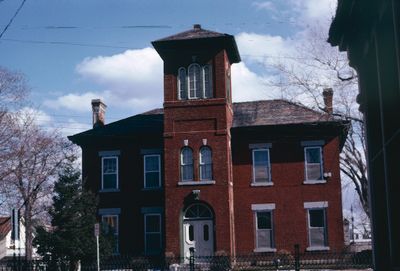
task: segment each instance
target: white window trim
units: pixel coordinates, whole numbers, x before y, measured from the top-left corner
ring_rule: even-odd
[[[271,174],[271,170],[270,153],[270,149],[268,148],[255,148],[253,149],[252,150],[252,175],[251,186],[272,186],[273,184]],[[262,182],[255,182],[255,164],[254,153],[258,151],[267,151],[268,159],[268,174],[269,180]]]
[[[326,208],[330,205],[328,205],[328,201],[320,201],[318,202],[304,202],[304,208],[307,209],[319,209]]]
[[[101,159],[101,192],[112,192],[119,191],[119,160],[118,156],[102,156]],[[116,187],[114,188],[104,188],[104,170],[103,172],[104,166],[104,161],[105,159],[109,159],[111,158],[116,159]]]
[[[214,97],[213,84],[213,73],[212,66],[211,64],[207,64],[202,66],[197,63],[191,63],[187,68],[183,67],[178,68],[177,79],[177,83],[178,99],[180,100],[184,100],[181,96],[181,88],[180,71],[183,70],[185,74],[186,85],[186,89],[182,90],[186,92],[187,96],[188,97],[184,99],[207,99],[212,98]],[[195,96],[191,96],[190,93],[190,80],[189,71],[192,66],[197,66],[199,69],[199,73],[200,75],[195,82],[200,81],[201,92],[201,96],[197,98],[196,94],[197,92],[195,88],[194,92]],[[210,95],[208,98],[206,95],[206,84],[205,78],[206,74],[205,71],[205,67],[209,68],[209,74],[208,72],[209,79]]]
[[[186,146],[182,148],[180,152],[180,158],[179,156],[180,162],[179,160],[180,166],[180,182],[178,183],[184,182],[186,183],[193,182],[194,178],[194,167],[193,150],[189,147]],[[183,173],[182,168],[187,165],[185,164],[183,164],[183,152],[185,149],[189,149],[192,153],[192,164],[191,162],[192,170],[192,178],[190,179],[183,179]]]
[[[187,71],[187,82],[188,90],[187,88],[188,94],[188,99],[200,99],[203,97],[197,97],[196,94],[197,93],[196,84],[197,81],[200,80],[202,81],[202,67],[197,63],[193,63],[189,65]],[[194,66],[197,66],[199,69],[200,78],[196,78],[196,79],[194,82],[194,97],[191,96],[190,91],[190,68]],[[204,91],[205,90],[201,90],[203,94]]]
[[[251,210],[254,211],[266,211],[275,210],[276,206],[275,203],[268,203],[266,204],[252,204],[251,206]]]
[[[116,239],[116,252],[112,254],[119,254],[119,214],[104,214],[102,215],[101,216],[101,221],[103,224],[103,218],[108,217],[116,217],[116,229],[114,235]]]
[[[147,227],[146,223],[147,219],[145,219],[149,216],[158,216],[159,220],[159,225],[160,229],[159,232],[149,232],[150,234],[154,234],[158,233],[160,237],[160,250],[162,250],[162,225],[161,214],[159,213],[145,213],[144,216],[144,235],[145,253],[146,255],[154,253],[154,251],[148,251],[147,248],[147,236],[148,232],[147,231]]]
[[[178,70],[177,82],[178,98],[180,100],[182,100],[181,93],[181,88],[180,71],[183,70],[185,75],[185,84],[183,84],[187,87],[182,91],[185,91],[188,97],[188,91],[187,86],[188,88],[188,81],[187,83],[188,77],[188,75],[186,69],[184,67],[180,67]],[[188,98],[189,97],[185,98],[188,99]]]
[[[207,146],[202,146],[199,151],[199,177],[200,181],[212,181],[213,179],[213,173],[212,152],[211,148]],[[202,166],[206,166],[209,165],[211,166],[211,177],[210,179],[202,178],[201,169]],[[202,161],[202,157],[201,153],[203,149],[208,149],[210,152],[210,164],[206,164]]]
[[[213,180],[204,180],[200,181],[182,181],[178,182],[178,185],[183,186],[190,186],[207,185],[211,185],[217,183]]]
[[[329,242],[327,238],[327,212],[328,202],[326,201],[322,201],[320,202],[306,202],[304,203],[304,207],[307,211],[307,224],[308,242],[309,246],[306,249],[306,251],[325,251],[330,250],[330,246],[311,246],[311,241],[310,236],[311,238],[310,229],[311,229],[310,224],[310,210],[323,210],[324,214],[324,237],[327,244]]]
[[[305,168],[304,184],[315,184],[326,183],[326,181],[323,176],[324,171],[323,154],[323,147],[321,146],[305,146],[304,149],[304,170]],[[307,162],[307,157],[306,150],[309,149],[316,149],[314,148],[319,148],[320,154],[320,170],[322,178],[323,179],[316,179],[318,180],[312,179],[308,179],[307,165],[310,164],[308,163]],[[315,164],[317,163],[309,163],[311,164]]]
[[[276,204],[273,203],[269,204],[252,204],[252,208],[254,219],[254,228],[255,240],[254,238],[255,243],[255,247],[253,251],[254,252],[276,252],[274,236],[274,214],[273,210],[275,209],[275,205]],[[274,247],[258,247],[258,240],[257,236],[258,226],[257,213],[259,212],[270,212],[271,214],[271,243]]]
[[[161,187],[161,158],[159,154],[149,154],[147,155],[143,155],[144,167],[144,188],[147,189],[157,189]],[[149,172],[158,172],[159,174],[158,186],[154,187],[148,187],[146,181],[146,173],[148,173]],[[148,157],[157,157],[158,159],[158,171],[146,171],[146,158]]]
[[[212,71],[212,66],[209,64],[207,64],[203,66],[202,65],[201,69],[203,84],[203,98],[205,99],[212,98],[213,96],[213,88]],[[206,88],[205,79],[205,75],[204,68],[207,67],[209,68],[209,80],[211,95],[211,97],[206,97]]]

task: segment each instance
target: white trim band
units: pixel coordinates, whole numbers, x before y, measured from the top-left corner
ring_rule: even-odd
[[[254,144],[249,144],[249,149],[268,149],[272,147],[272,143],[258,143]]]
[[[121,208],[102,208],[98,210],[98,214],[101,215],[119,215],[121,212]]]
[[[211,181],[182,181],[178,182],[178,185],[184,186],[185,185],[210,185],[215,184],[215,181],[213,180],[209,180]]]
[[[318,202],[304,202],[304,207],[305,209],[322,208],[327,208],[328,206],[328,201],[322,201]]]
[[[301,141],[301,146],[321,146],[325,145],[325,141],[323,140],[312,140],[310,141]]]
[[[252,204],[251,207],[252,211],[256,211],[269,210],[274,210],[276,206],[275,203],[268,203],[266,204]]]

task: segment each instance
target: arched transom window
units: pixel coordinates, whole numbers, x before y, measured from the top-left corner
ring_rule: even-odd
[[[193,62],[187,69],[187,73],[184,67],[178,68],[178,96],[180,100],[193,99],[213,98],[212,79],[212,74],[211,65],[200,66],[199,64]]]
[[[213,215],[211,211],[206,205],[197,203],[192,205],[187,208],[184,215],[184,219],[212,219],[213,217]]]

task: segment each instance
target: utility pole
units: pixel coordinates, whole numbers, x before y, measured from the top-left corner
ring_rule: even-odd
[[[94,232],[96,239],[97,255],[97,270],[100,271],[100,261],[99,244],[99,237],[100,229],[100,225],[99,223],[95,223],[94,228]]]
[[[354,220],[353,209],[353,205],[351,205],[351,239],[353,244],[355,242],[354,235]]]

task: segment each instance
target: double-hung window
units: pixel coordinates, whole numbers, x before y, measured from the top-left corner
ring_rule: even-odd
[[[157,254],[161,252],[162,243],[161,242],[162,238],[161,233],[161,214],[157,213],[146,213],[145,215],[144,213],[145,244],[145,251],[147,255],[152,254]]]
[[[305,147],[304,149],[305,163],[305,177],[306,181],[323,181],[323,170],[322,147],[320,146],[314,146],[310,147]]]
[[[144,155],[144,187],[147,188],[159,188],[161,185],[161,162],[160,155],[158,154],[153,154],[151,155]]]
[[[181,151],[180,157],[181,177],[181,181],[193,181],[193,150],[188,147],[183,147]]]
[[[178,83],[179,99],[180,99],[184,100],[188,98],[187,87],[186,73],[186,69],[182,67],[178,69]]]
[[[213,95],[212,90],[211,70],[211,66],[209,65],[205,65],[202,70],[203,74],[204,95],[204,98],[212,98]]]
[[[119,253],[119,241],[118,234],[119,236],[118,223],[118,215],[102,215],[101,220],[102,218],[102,224],[103,230],[105,234],[110,234],[114,235],[114,245],[113,252],[115,253]]]
[[[272,252],[276,251],[274,241],[273,216],[273,211],[275,208],[275,204],[252,204],[252,210],[254,213],[255,235],[255,247],[254,252]]]
[[[212,153],[210,148],[205,146],[204,146],[200,149],[199,156],[199,164],[200,176],[200,180],[212,180]]]
[[[304,203],[305,208],[307,209],[308,227],[308,234],[309,246],[307,250],[329,250],[328,244],[327,231],[327,217],[326,212],[328,204],[327,202],[310,202],[308,203]]]
[[[111,156],[107,157],[102,157],[102,188],[103,190],[112,189],[118,189],[118,157],[116,156]]]
[[[189,89],[189,97],[190,99],[194,99],[201,98],[202,96],[202,86],[201,69],[200,65],[196,64],[191,64],[188,69]]]
[[[252,152],[252,158],[253,162],[252,171],[253,174],[252,183],[256,185],[259,184],[264,184],[271,183],[270,164],[270,160],[269,149],[267,148],[264,148],[260,149],[253,149]]]

